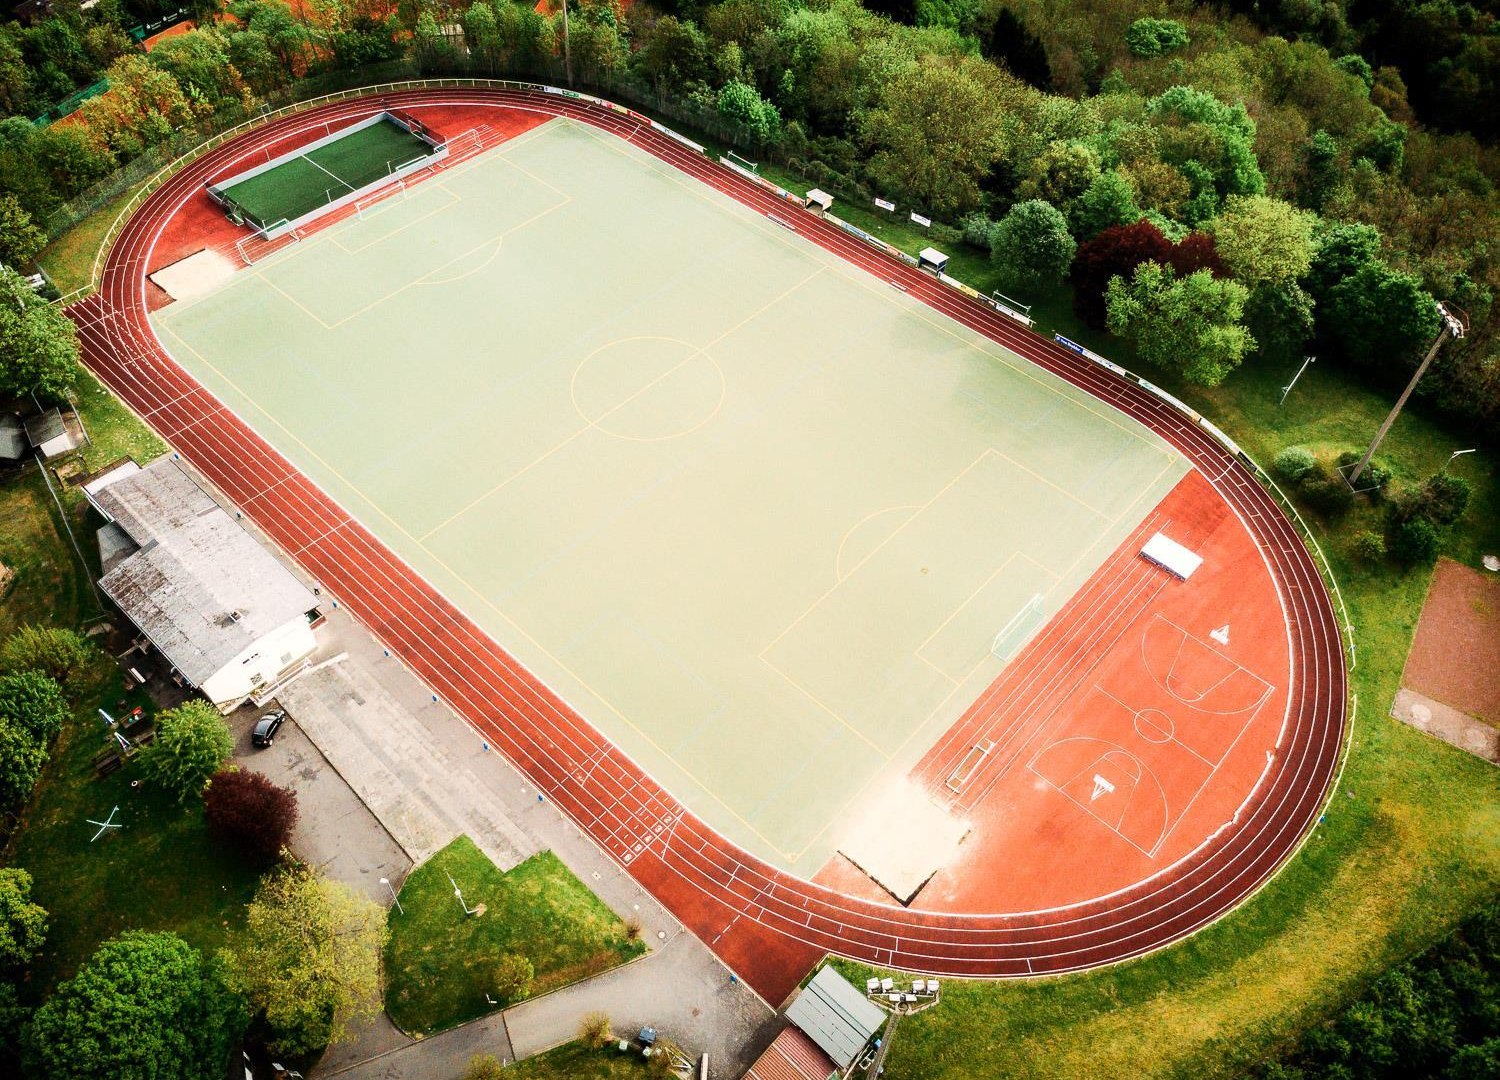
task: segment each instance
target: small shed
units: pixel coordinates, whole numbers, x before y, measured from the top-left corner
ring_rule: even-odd
[[[932,247],[927,247],[920,251],[918,257],[918,268],[928,270],[936,274],[942,274],[945,270],[949,259],[948,255]]]
[[[0,462],[10,462],[17,461],[26,456],[29,446],[24,427],[19,417],[8,413],[0,415]]]
[[[46,458],[71,450],[77,445],[77,441],[66,425],[59,408],[51,408],[29,418],[25,422],[25,430],[30,446],[37,450]]]
[[[830,210],[834,201],[833,196],[821,190],[816,188],[807,192],[805,205],[808,210],[816,215],[820,216]]]

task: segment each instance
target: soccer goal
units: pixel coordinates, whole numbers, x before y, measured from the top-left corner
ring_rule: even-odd
[[[404,200],[409,196],[410,192],[404,179],[397,179],[391,184],[364,198],[359,200],[354,204],[356,215],[360,220],[365,220],[387,201],[399,198]]]
[[[726,155],[729,160],[734,164],[747,171],[758,175],[759,168],[758,164],[731,150]]]
[[[240,257],[247,266],[285,247],[302,239],[301,233],[286,220],[282,219],[249,236],[244,237],[236,242],[236,249]]]
[[[1035,594],[1016,612],[993,639],[991,653],[998,660],[1009,661],[1030,636],[1042,620],[1044,594]]]

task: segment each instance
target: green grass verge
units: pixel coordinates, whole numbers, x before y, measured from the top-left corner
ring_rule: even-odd
[[[579,1042],[565,1044],[547,1052],[514,1064],[505,1070],[505,1075],[516,1080],[628,1080],[637,1080],[648,1075],[645,1061],[637,1052],[623,1053],[614,1045],[599,1051],[590,1050]]]
[[[73,627],[98,612],[98,606],[61,529],[61,522],[39,472],[33,467],[0,487],[0,562],[14,573],[0,600],[0,639],[27,623]]]
[[[39,255],[37,261],[61,293],[65,295],[90,284],[92,268],[101,244],[120,211],[148,180],[144,180],[130,188],[51,242]]]
[[[493,979],[493,964],[504,953],[516,953],[530,960],[536,972],[529,997],[599,973],[644,953],[645,947],[610,910],[549,851],[534,856],[504,874],[467,837],[460,837],[410,874],[399,895],[404,912],[392,910],[386,958],[386,1008],[393,1022],[410,1034],[431,1034],[492,1011],[485,994],[499,999]],[[459,886],[469,907],[485,904],[484,916],[466,916],[454,896],[449,874]]]

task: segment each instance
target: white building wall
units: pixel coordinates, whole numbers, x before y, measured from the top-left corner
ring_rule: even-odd
[[[260,687],[271,683],[285,669],[308,656],[316,649],[316,640],[305,616],[299,616],[261,638],[253,645],[208,678],[199,688],[215,704],[237,701],[246,697]]]

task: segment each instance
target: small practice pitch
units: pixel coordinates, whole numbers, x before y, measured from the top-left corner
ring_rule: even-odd
[[[890,789],[1005,669],[1005,662],[1087,581],[1184,475],[1188,464],[1145,428],[791,232],[621,141],[569,120],[554,120],[257,263],[219,291],[152,316],[164,345],[190,371],[669,789],[728,837],[786,869],[809,876],[833,853],[840,822]]]
[[[336,139],[289,158],[275,166],[219,189],[257,227],[266,227],[282,221],[295,221],[339,198],[362,189],[388,175],[393,168],[433,153],[430,145],[389,118],[380,122],[356,127]]]

